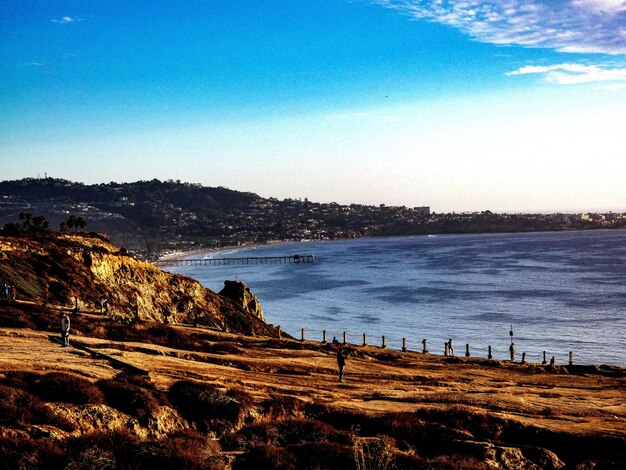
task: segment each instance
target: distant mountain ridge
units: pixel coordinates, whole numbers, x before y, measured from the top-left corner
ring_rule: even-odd
[[[231,190],[223,187],[206,187],[199,184],[157,180],[87,185],[57,178],[27,179],[0,182],[0,227],[7,223],[16,222],[21,211],[44,216],[54,230],[71,215],[79,216],[87,222],[86,231],[107,233],[112,241],[145,259],[155,259],[169,251],[201,249],[284,240],[309,240],[355,238],[359,237],[459,233],[516,232],[626,227],[626,214],[495,214],[488,210],[470,213],[436,214],[427,207],[418,207],[325,203],[296,199],[263,198],[254,193]]]

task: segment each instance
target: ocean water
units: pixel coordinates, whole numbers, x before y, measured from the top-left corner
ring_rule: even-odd
[[[554,355],[557,363],[567,363],[569,351],[574,351],[574,363],[626,365],[626,230],[588,231],[508,234],[416,236],[283,244],[201,255],[195,257],[282,256],[297,254],[314,254],[317,263],[229,266],[187,266],[168,269],[193,277],[215,292],[221,290],[225,279],[238,279],[247,283],[260,300],[267,320],[299,339],[303,327],[307,339],[322,340],[322,330],[327,330],[328,339],[335,337],[341,341],[346,330],[349,342],[360,344],[367,332],[368,344],[380,345],[384,334],[388,348],[401,349],[405,337],[408,349],[421,351],[421,340],[427,339],[430,353],[443,354],[444,342],[452,338],[456,355],[464,355],[468,343],[473,357],[486,357],[489,344],[495,358],[508,358],[511,326],[518,358],[526,351],[528,361],[541,362],[545,350],[548,361]]]

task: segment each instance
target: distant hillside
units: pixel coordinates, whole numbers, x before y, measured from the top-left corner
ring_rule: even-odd
[[[180,182],[140,181],[135,183],[86,185],[59,179],[29,179],[0,182],[0,224],[17,220],[18,212],[27,211],[42,215],[47,218],[52,228],[58,228],[60,223],[66,219],[70,213],[82,216],[88,223],[88,230],[108,233],[114,241],[142,254],[160,252],[159,240],[197,234],[218,236],[222,233],[215,228],[223,215],[247,209],[251,203],[260,199],[257,195],[229,190],[225,188],[213,188]]]
[[[0,182],[0,226],[17,221],[21,211],[45,217],[54,230],[71,215],[82,218],[87,224],[86,230],[107,234],[114,243],[145,259],[154,259],[168,251],[227,246],[283,240],[338,239],[372,236],[535,231],[626,227],[626,214],[495,214],[488,210],[471,213],[436,214],[427,207],[372,206],[356,204],[319,203],[306,200],[263,198],[255,194],[174,181],[153,180],[119,184],[115,183],[88,185],[54,178],[28,179]]]

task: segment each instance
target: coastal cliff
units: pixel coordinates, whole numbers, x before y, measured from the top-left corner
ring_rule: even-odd
[[[152,321],[175,324],[195,324],[213,327],[221,330],[249,334],[273,334],[274,329],[265,323],[259,302],[244,283],[231,281],[219,295],[190,278],[162,271],[153,264],[138,260],[109,242],[105,236],[94,234],[73,234],[49,232],[18,237],[0,237],[0,280],[16,286],[19,298],[71,308],[77,307],[82,312],[101,313],[102,300],[106,299],[106,314],[130,321]]]
[[[0,302],[0,469],[180,468],[226,470],[267,468],[288,470],[303,469],[561,469],[624,468],[626,461],[626,371],[618,367],[546,366],[476,358],[447,357],[349,344],[338,346],[349,350],[345,383],[337,381],[337,345],[277,336],[274,328],[264,323],[261,306],[245,284],[229,281],[218,295],[191,279],[166,273],[133,258],[98,235],[42,234],[18,238],[0,237],[0,280],[18,286],[17,300]],[[59,313],[72,311],[70,347],[62,347],[59,338]],[[110,312],[101,315],[99,300],[105,296],[110,302]]]

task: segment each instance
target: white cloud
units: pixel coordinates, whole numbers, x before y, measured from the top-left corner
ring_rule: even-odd
[[[564,52],[626,54],[626,0],[425,0],[369,0],[377,4],[400,11],[413,17],[452,26],[462,31],[478,41],[496,44],[552,48]]]
[[[563,85],[580,84],[584,83],[599,82],[626,81],[626,69],[612,68],[604,68],[594,65],[585,65],[568,63],[545,66],[526,66],[506,74],[510,76],[532,74],[541,74],[545,76],[545,80],[552,83]]]
[[[50,20],[54,23],[61,24],[66,24],[70,23],[83,21],[83,18],[79,17],[76,17],[64,16],[58,19],[54,19]]]

